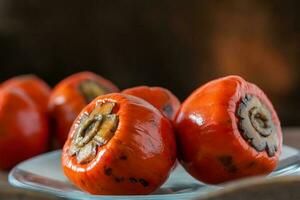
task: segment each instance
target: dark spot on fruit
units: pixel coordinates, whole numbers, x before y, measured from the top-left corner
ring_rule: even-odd
[[[112,174],[112,168],[106,167],[104,167],[104,172],[107,176],[111,176]]]
[[[232,164],[232,157],[230,156],[221,156],[217,159],[219,159],[221,163],[225,166],[228,166]]]
[[[255,161],[250,162],[246,167],[248,168],[251,168],[255,166],[256,165]]]
[[[237,170],[236,166],[232,166],[228,167],[228,172],[232,173],[236,173],[237,171]]]
[[[86,186],[86,184],[83,179],[80,179],[80,182],[84,185]]]
[[[144,187],[150,186],[149,185],[149,184],[146,180],[141,178],[140,180],[139,178],[139,183]]]
[[[232,156],[225,155],[223,156],[219,156],[218,159],[220,162],[229,173],[235,173],[237,172],[237,168],[234,163]]]
[[[119,159],[122,160],[127,160],[127,156],[125,155],[120,155]]]
[[[131,183],[137,183],[138,182],[136,178],[132,177],[130,177],[129,180]]]
[[[165,113],[167,117],[171,118],[173,114],[174,111],[173,110],[172,106],[170,104],[166,104],[163,108],[163,110],[162,108],[164,115]]]
[[[119,183],[120,182],[124,181],[124,177],[115,177],[115,181]]]

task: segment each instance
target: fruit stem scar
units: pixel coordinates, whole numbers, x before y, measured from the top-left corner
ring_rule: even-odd
[[[97,152],[97,148],[102,146],[109,142],[109,140],[113,137],[118,125],[119,120],[118,115],[112,113],[114,107],[116,103],[112,102],[106,102],[96,106],[93,110],[88,117],[84,116],[79,120],[80,122],[78,127],[75,131],[75,133],[71,141],[71,144],[68,153],[71,156],[76,156],[77,162],[81,164],[84,164],[89,162],[96,156]]]
[[[254,96],[249,95],[245,95],[241,100],[239,104],[237,109],[238,125],[240,132],[244,139],[249,142],[249,144],[259,152],[266,151],[269,157],[273,157],[278,149],[278,144],[279,144],[278,140],[277,131],[274,124],[270,110],[261,102],[261,100]]]
[[[98,82],[91,80],[86,80],[79,84],[78,88],[80,92],[83,96],[87,104],[88,103],[89,103],[97,97],[99,96],[107,93],[107,89],[101,86]]]

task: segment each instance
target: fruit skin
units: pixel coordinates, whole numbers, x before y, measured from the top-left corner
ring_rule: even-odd
[[[72,75],[66,78],[59,83],[57,85],[53,90],[49,100],[48,106],[48,110],[52,121],[53,132],[55,135],[56,140],[54,146],[60,148],[62,148],[66,140],[71,126],[73,122],[82,109],[88,104],[78,88],[81,83],[87,80],[96,81],[101,87],[106,89],[107,93],[118,92],[119,90],[114,84],[98,75],[91,72],[81,72]]]
[[[7,170],[24,160],[44,152],[48,149],[48,120],[35,103],[22,89],[14,87],[15,88],[1,88],[0,93],[0,164],[0,170]]]
[[[136,86],[138,87],[136,87],[130,88],[122,91],[122,93],[132,95],[143,99],[147,101],[155,107],[162,112],[162,114],[172,121],[175,117],[176,113],[180,106],[180,102],[177,97],[168,90],[164,88],[160,87]]]
[[[34,75],[21,75],[12,78],[6,81],[1,84],[1,87],[5,87],[9,88],[13,87],[17,87],[23,90],[38,106],[42,111],[46,113],[48,109],[47,107],[48,105],[48,101],[51,93],[51,89],[47,84],[46,82]]]
[[[271,172],[277,165],[282,145],[282,133],[278,117],[271,103],[263,92],[255,85],[247,82],[240,77],[236,76],[230,76],[212,81],[199,88],[190,95],[182,105],[176,117],[175,125],[179,155],[179,159],[183,166],[192,176],[201,181],[208,183],[214,184],[249,176],[267,174]],[[258,152],[242,137],[238,129],[236,112],[237,104],[246,93],[257,96],[271,111],[272,119],[276,128],[279,141],[279,147],[274,157],[268,157],[266,151]]]
[[[83,109],[81,113],[74,123],[63,149],[62,158],[62,165],[65,175],[77,186],[83,190],[93,194],[113,195],[148,194],[152,192],[162,185],[168,177],[176,158],[176,146],[172,126],[169,120],[164,117],[158,110],[147,102],[134,96],[117,93],[104,95],[97,98],[93,102]],[[115,134],[107,144],[99,148],[96,157],[90,163],[84,164],[78,164],[75,157],[70,157],[68,154],[70,143],[76,127],[79,123],[80,116],[86,112],[90,113],[95,106],[96,102],[105,102],[112,101],[117,103],[117,108],[115,112],[119,117],[119,123]]]

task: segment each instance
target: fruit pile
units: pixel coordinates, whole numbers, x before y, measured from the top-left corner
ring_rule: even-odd
[[[174,94],[165,88],[141,86],[132,88],[121,91],[111,82],[91,72],[82,72],[71,76],[63,80],[52,90],[48,87],[46,83],[34,76],[22,76],[13,78],[1,84],[0,95],[0,169],[9,169],[21,161],[54,148],[63,148],[62,155],[62,165],[65,175],[77,186],[83,190],[92,194],[122,195],[131,194],[149,194],[161,186],[166,181],[174,166],[177,158],[187,172],[200,181],[207,183],[214,184],[256,175],[266,175],[274,170],[278,162],[282,146],[282,133],[278,117],[270,101],[261,89],[237,76],[230,76],[214,80],[198,88],[181,104]]]

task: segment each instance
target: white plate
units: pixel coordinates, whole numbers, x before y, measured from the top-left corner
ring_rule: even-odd
[[[60,161],[61,151],[56,151],[48,153],[33,158],[23,162],[16,166],[9,174],[9,181],[13,186],[44,192],[71,199],[97,199],[106,200],[119,199],[120,196],[91,195],[83,192],[71,184],[62,172]],[[138,199],[153,200],[160,199],[164,200],[171,199],[191,199],[197,197],[205,196],[209,193],[221,189],[223,185],[216,186],[208,185],[201,183],[193,178],[188,174],[184,170],[179,164],[164,185],[151,195],[127,196],[122,196],[122,199]],[[271,174],[268,176],[279,176],[300,174],[300,166],[299,151],[293,148],[284,145],[282,155],[280,158],[280,163],[277,169]]]

